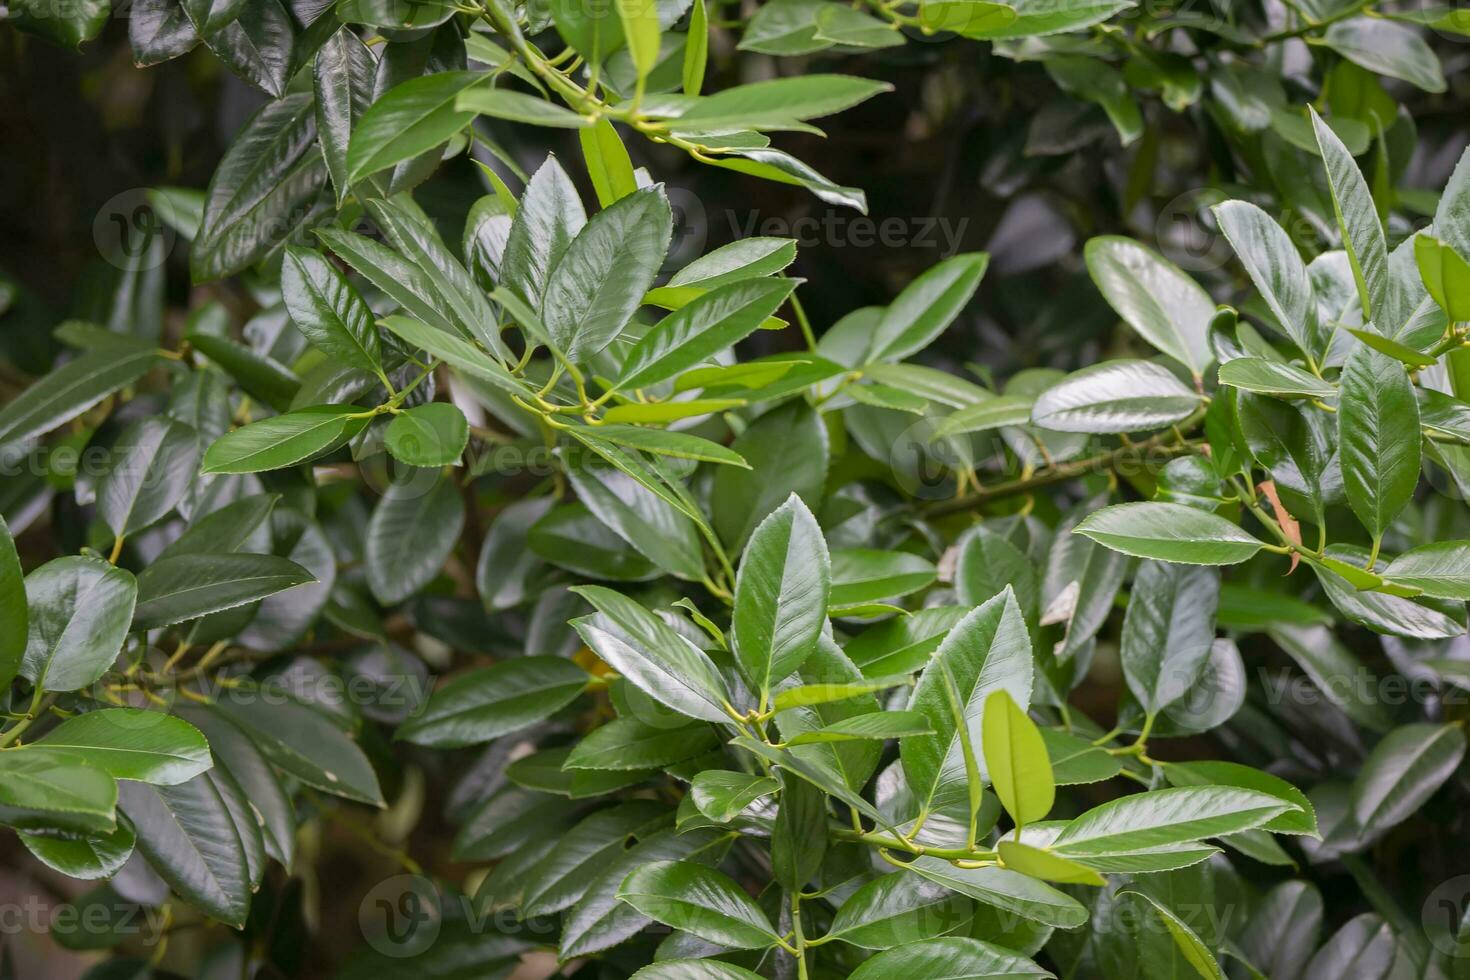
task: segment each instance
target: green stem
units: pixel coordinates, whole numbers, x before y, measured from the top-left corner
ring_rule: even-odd
[[[1026,493],[1039,488],[1101,471],[1116,471],[1119,467],[1154,453],[1164,458],[1171,458],[1194,451],[1196,444],[1191,442],[1177,443],[1172,430],[1153,436],[1147,440],[1086,458],[1048,467],[1026,477],[977,489],[970,493],[933,504],[925,512],[930,516],[938,516],[972,509],[997,499]],[[1203,420],[1205,412],[1203,407],[1180,423],[1178,429],[1187,434],[1197,428]]]

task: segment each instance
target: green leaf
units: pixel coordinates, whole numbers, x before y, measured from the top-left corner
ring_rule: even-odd
[[[1413,348],[1389,338],[1380,336],[1368,330],[1347,327],[1347,332],[1369,347],[1417,369],[1434,365],[1437,360]]]
[[[455,405],[443,402],[432,402],[400,412],[394,416],[384,435],[385,445],[394,458],[411,466],[430,467],[457,465],[468,442],[469,425],[462,411]]]
[[[70,556],[54,559],[31,572],[25,579],[25,591],[29,608],[28,638],[19,672],[39,688],[52,691],[75,691],[94,683],[114,662],[130,629],[140,588],[131,573],[95,558]]]
[[[490,382],[498,388],[513,394],[524,394],[522,387],[501,363],[475,345],[444,329],[440,329],[403,316],[389,316],[380,322],[385,328],[408,343],[439,358],[461,373]]]
[[[475,280],[445,245],[429,217],[405,199],[387,201],[370,198],[366,203],[367,209],[395,249],[410,262],[420,278],[413,286],[421,306],[425,295],[443,320],[447,320],[448,328],[463,336],[476,339],[502,360],[508,355],[499,335],[495,311]]]
[[[1208,661],[1215,635],[1215,615],[1220,589],[1219,573],[1212,568],[1151,561],[1142,563],[1133,584],[1120,639],[1120,657],[1127,686],[1147,715],[1155,715],[1185,695],[1197,682]]]
[[[1424,232],[1414,237],[1414,249],[1417,266],[1426,289],[1452,322],[1470,321],[1470,264],[1448,244]]]
[[[996,396],[954,412],[945,418],[936,428],[932,437],[936,440],[955,435],[986,431],[1002,427],[1023,426],[1031,421],[1034,399],[1020,396]]]
[[[1096,870],[1044,849],[1006,838],[997,842],[996,850],[1005,867],[1038,879],[1058,883],[1104,886],[1107,882]]]
[[[738,949],[763,948],[775,944],[778,937],[764,913],[736,883],[721,872],[687,861],[660,861],[641,866],[627,876],[618,890],[618,898],[650,918],[717,944]]]
[[[1262,830],[1277,833],[1317,835],[1318,831],[1315,810],[1305,794],[1284,780],[1269,773],[1236,763],[1225,761],[1206,760],[1196,762],[1164,763],[1162,767],[1166,778],[1174,786],[1231,786],[1259,791],[1276,797],[1295,806],[1297,810],[1287,810],[1262,826]]]
[[[48,755],[71,758],[102,770],[117,779],[128,779],[160,785],[174,785],[188,780],[211,767],[211,756],[204,735],[186,721],[155,711],[126,708],[107,708],[71,717],[31,745],[31,749],[43,749]]]
[[[642,83],[657,64],[660,45],[660,29],[657,4],[646,0],[615,0],[616,9],[626,43],[638,75],[640,94],[642,90]]]
[[[699,812],[717,823],[726,823],[732,820],[754,801],[778,792],[781,784],[774,778],[716,769],[707,769],[697,774],[690,785],[690,794]]]
[[[28,642],[29,620],[26,589],[23,570],[13,537],[4,517],[0,515],[0,686],[9,685],[19,672]]]
[[[1017,705],[1030,705],[1033,671],[1031,640],[1012,591],[1008,589],[974,609],[949,632],[920,676],[907,707],[926,716],[936,735],[904,738],[900,744],[900,754],[909,787],[921,808],[928,808],[967,783],[966,766],[961,737],[945,691],[944,676],[946,669],[952,678],[963,709],[970,745],[983,745],[986,699],[997,690],[1006,690]]]
[[[142,0],[129,10],[128,32],[132,47],[134,63],[140,67],[150,67],[183,55],[200,43],[194,26],[181,4],[167,3],[156,0]]]
[[[1411,383],[1402,365],[1384,355],[1361,346],[1349,356],[1341,377],[1342,393],[1337,416],[1344,482],[1350,507],[1376,542],[1415,493],[1420,467],[1419,409]]]
[[[1076,928],[1088,920],[1087,909],[1070,896],[1034,878],[1001,867],[959,868],[940,858],[926,856],[915,859],[906,868],[953,891],[1026,920],[1066,929]]]
[[[564,765],[566,769],[629,770],[665,767],[702,754],[715,746],[716,739],[707,725],[670,727],[647,724],[635,717],[613,719],[584,736],[573,748]]]
[[[790,266],[796,256],[796,241],[790,238],[768,237],[748,237],[739,239],[696,258],[669,279],[669,287],[698,287],[707,290],[738,281],[773,276]]]
[[[209,183],[200,229],[189,252],[190,272],[195,283],[217,279],[243,271],[278,251],[330,203],[320,195],[328,178],[325,160],[317,146],[312,94],[300,91],[265,105],[247,121],[224,155]],[[283,17],[279,6],[270,4]]]
[[[1225,980],[1225,975],[1213,953],[1193,930],[1175,914],[1151,896],[1139,891],[1125,891],[1118,894],[1140,897],[1148,903],[1164,923],[1180,954],[1199,976],[1207,980]]]
[[[558,567],[569,569],[589,578],[614,581],[642,581],[655,577],[659,570],[580,503],[557,506],[535,521],[527,531],[527,543],[533,555]]]
[[[835,4],[822,4],[817,19],[815,40],[839,45],[866,48],[902,47],[904,38],[895,31],[890,23],[856,9]],[[979,2],[978,6],[991,6]],[[920,5],[922,14],[925,5]]]
[[[709,33],[707,8],[704,0],[693,0],[687,31],[688,38],[682,63],[681,81],[683,94],[690,96],[698,96],[703,85],[708,57]]]
[[[215,766],[221,767],[230,773],[261,817],[260,824],[266,853],[288,867],[292,865],[296,842],[296,818],[281,779],[271,767],[262,751],[240,726],[225,716],[217,707],[187,704],[174,706],[175,712],[204,734]]]
[[[1319,399],[1333,398],[1338,392],[1335,386],[1291,364],[1257,357],[1241,357],[1226,362],[1219,367],[1219,383],[1267,395]]]
[[[1109,506],[1090,514],[1074,528],[1073,533],[1081,534],[1110,549],[1134,556],[1178,563],[1212,565],[1237,564],[1253,556],[1265,545],[1228,520],[1185,505],[1159,502],[1137,502]]]
[[[602,950],[628,939],[650,924],[651,920],[617,898],[618,887],[630,872],[651,862],[669,860],[692,860],[711,864],[721,860],[729,841],[728,836],[712,829],[701,829],[676,835],[671,831],[657,832],[647,836],[622,854],[612,858],[602,875],[590,885],[581,901],[567,914],[561,935],[560,956],[564,959]],[[718,961],[705,960],[700,962],[718,966]]]
[[[688,516],[630,476],[591,453],[583,453],[568,462],[566,472],[580,499],[599,520],[640,553],[666,572],[686,580],[699,581],[706,574],[698,529]]]
[[[372,311],[353,287],[318,251],[289,246],[285,251],[281,274],[282,297],[293,321],[311,343],[333,358],[372,374],[381,375],[383,371],[379,341]]]
[[[313,65],[314,101],[318,138],[339,208],[350,192],[347,164],[347,154],[353,129],[371,101],[377,63],[367,47],[352,30],[344,27],[336,31],[317,52]]]
[[[1311,117],[1319,148],[1325,164],[1337,219],[1351,266],[1365,322],[1384,314],[1388,306],[1389,278],[1387,247],[1381,223],[1365,180],[1352,157],[1334,133],[1312,109]],[[1393,324],[1377,324],[1377,332],[1387,335]]]
[[[68,837],[52,836],[48,834],[19,832],[17,836],[35,858],[54,870],[73,878],[84,880],[109,879],[116,875],[134,853],[135,837],[133,830],[126,822],[120,822],[111,833]]]
[[[235,782],[223,773],[207,772],[177,786],[156,787],[125,781],[119,795],[119,806],[134,826],[139,851],[178,894],[211,916],[238,928],[243,927],[249,910],[252,884],[246,848],[262,846],[256,824],[237,821],[235,812],[248,813],[248,804]]]
[[[391,484],[374,510],[367,527],[364,555],[369,585],[375,597],[384,604],[400,602],[422,589],[438,574],[459,540],[465,517],[464,502],[454,480],[442,473],[415,474],[411,473]]]
[[[772,872],[777,882],[789,890],[801,889],[818,874],[829,845],[827,822],[827,797],[820,788],[796,775],[778,771],[781,787],[771,838],[770,848]]]
[[[132,629],[151,629],[183,622],[246,604],[316,580],[312,574],[297,563],[275,555],[230,553],[226,554],[183,554],[156,561],[139,574],[137,581],[137,606],[132,618]]]
[[[458,318],[444,290],[418,265],[377,241],[346,231],[324,227],[316,229],[317,237],[374,285],[414,317],[457,338],[462,335]]]
[[[854,891],[841,903],[823,940],[836,939],[867,949],[887,949],[906,946],[953,931],[973,915],[973,906],[969,900],[918,876],[898,872],[883,874]]]
[[[942,937],[901,945],[866,960],[850,976],[851,980],[879,980],[899,976],[915,980],[946,980],[950,978],[986,978],[990,980],[1023,980],[1050,976],[1049,972],[1025,957],[1000,946],[969,937]]]
[[[1144,340],[1190,370],[1197,379],[1213,359],[1206,336],[1215,312],[1215,304],[1201,287],[1182,270],[1152,250],[1130,239],[1113,236],[1091,238],[1083,250],[1090,275],[1107,302]]]
[[[751,469],[721,468],[715,476],[711,499],[713,522],[721,540],[735,551],[742,547],[754,528],[794,492],[809,505],[820,502],[827,469],[828,436],[820,415],[800,399],[762,414],[734,442],[730,448],[749,462]]]
[[[1394,559],[1382,571],[1383,577],[1395,583],[1413,587],[1428,595],[1451,600],[1470,600],[1470,541],[1442,541],[1422,545],[1405,552]]]
[[[352,185],[384,169],[414,158],[446,141],[472,121],[475,112],[461,109],[455,104],[461,92],[490,78],[487,74],[465,71],[441,71],[406,80],[390,89],[369,106],[353,129],[347,155],[347,178]]]
[[[579,136],[584,158],[601,206],[605,208],[617,200],[637,191],[637,180],[629,154],[611,121],[605,118],[582,130]]]
[[[522,196],[507,239],[501,264],[501,285],[513,291],[533,307],[540,307],[550,271],[558,264],[569,245],[586,224],[586,216],[574,185],[553,155],[531,177]]]
[[[1322,38],[1323,43],[1349,60],[1374,73],[1404,80],[1427,92],[1438,93],[1446,91],[1446,81],[1437,56],[1415,29],[1381,17],[1360,16],[1337,21],[1328,27]]]
[[[1114,777],[1121,770],[1121,763],[1118,758],[1095,746],[1089,741],[1067,733],[1050,729],[1041,729],[1041,736],[1047,751],[1054,782],[1058,785],[1074,785],[1098,782]]]
[[[580,822],[557,841],[554,848],[522,876],[521,914],[529,918],[548,915],[569,908],[582,898],[610,861],[623,854],[625,841],[633,835],[643,836],[667,822],[669,811],[664,805],[650,801],[635,800],[593,814]]]
[[[1215,206],[1214,213],[1219,225],[1280,328],[1314,362],[1324,354],[1328,335],[1319,321],[1315,295],[1306,267],[1289,235],[1270,215],[1252,203],[1232,200]]]
[[[736,281],[714,287],[669,315],[643,335],[628,353],[614,388],[625,391],[646,387],[668,379],[721,353],[751,334],[786,301],[800,280],[756,278]]]
[[[589,679],[587,673],[570,661],[555,657],[534,656],[515,659],[464,674],[432,693],[421,712],[402,724],[394,737],[429,747],[452,748],[484,743],[544,719],[570,703],[585,689]]]
[[[869,680],[825,682],[786,687],[777,692],[773,701],[773,710],[779,712],[792,708],[845,700],[864,694],[908,684],[911,680],[906,673]],[[938,646],[940,637],[936,637],[930,651]]]
[[[645,966],[632,975],[640,980],[758,980],[760,975],[744,968],[713,959],[671,959]]]
[[[1384,705],[1367,690],[1360,687],[1357,678],[1367,675],[1366,667],[1324,626],[1297,626],[1277,624],[1268,629],[1270,636],[1296,663],[1308,676],[1329,702],[1335,705],[1355,721],[1371,730],[1386,731],[1392,726],[1392,719]]]
[[[454,102],[454,108],[459,111],[551,128],[584,129],[592,125],[591,119],[542,98],[506,89],[471,87],[460,92]]]
[[[654,699],[691,718],[721,722],[730,720],[724,708],[729,699],[716,669],[703,652],[653,614],[626,596],[599,586],[582,586],[571,589],[598,609],[600,616],[573,620],[572,624],[585,643],[604,661]]]
[[[692,400],[647,403],[631,402],[615,406],[604,412],[603,419],[617,423],[664,424],[682,419],[708,415],[745,405],[745,401],[740,399],[690,399]]]
[[[116,828],[115,807],[118,797],[118,784],[101,769],[66,758],[59,759],[23,751],[0,752],[0,822],[18,829],[91,835],[112,833]]]
[[[104,0],[87,0],[74,4],[58,4],[40,0],[19,0],[11,10],[8,17],[18,29],[42,36],[59,45],[78,51],[82,44],[95,38],[104,28],[109,20],[110,4]]]
[[[1094,808],[1069,822],[1053,842],[1052,848],[1065,856],[1077,858],[1184,843],[1260,827],[1284,812],[1293,809],[1293,805],[1275,796],[1248,789],[1210,786],[1202,787],[1179,787],[1129,795]]]
[[[891,84],[852,76],[825,74],[805,74],[734,86],[711,96],[703,97],[670,123],[670,127],[682,132],[773,129],[786,128],[789,123],[837,113],[893,88]]]
[[[774,683],[795,672],[812,653],[826,621],[832,574],[826,543],[814,516],[794,493],[784,504],[764,519],[751,536],[737,576],[732,627],[737,658],[764,703]]]
[[[247,394],[277,411],[286,411],[291,405],[301,386],[300,379],[274,359],[228,338],[191,330],[184,336],[192,347],[217,365],[229,376],[234,379]]]
[[[572,362],[584,362],[611,343],[629,322],[663,262],[672,235],[672,213],[662,185],[656,185],[626,196],[592,217],[571,242],[547,278],[541,316],[552,339]]]
[[[1363,764],[1352,786],[1351,803],[1354,820],[1364,834],[1378,835],[1414,815],[1454,773],[1465,755],[1467,741],[1459,724],[1414,723],[1393,729],[1375,747]]]
[[[831,574],[832,578],[831,603],[833,607],[848,607],[894,599],[921,590],[934,582],[937,573],[933,563],[919,555],[903,552],[858,548],[836,549],[831,556]]]
[[[998,688],[986,697],[983,718],[982,743],[986,769],[993,789],[1018,829],[1046,818],[1055,801],[1055,789],[1049,757],[1039,730],[1006,690]]]
[[[195,478],[199,460],[199,435],[189,426],[165,417],[142,418],[127,427],[113,445],[111,467],[97,485],[97,514],[118,538],[125,537],[156,523],[168,515],[184,496]]]
[[[355,406],[322,405],[310,407],[260,420],[227,433],[211,444],[204,454],[202,470],[204,474],[227,473],[251,473],[283,468],[305,462],[342,446],[363,429],[369,416]]]
[[[670,457],[731,465],[748,470],[751,466],[736,452],[715,442],[687,433],[615,424],[604,424],[596,427],[596,438],[613,444]]]
[[[804,732],[790,739],[787,745],[799,745],[858,740],[883,740],[935,734],[927,718],[919,713],[910,711],[879,711],[838,720],[815,730]]]
[[[309,786],[348,799],[380,807],[385,805],[376,774],[362,749],[323,713],[272,691],[245,687],[224,692],[216,701],[217,709],[247,734],[272,765]]]
[[[0,446],[15,445],[46,433],[83,413],[109,395],[137,380],[162,359],[151,349],[126,352],[99,349],[86,353],[51,372],[0,409]]]
[[[951,324],[972,298],[988,266],[989,256],[985,253],[966,253],[944,260],[913,280],[883,312],[872,334],[864,361],[869,362],[901,360],[927,347]]]
[[[1188,418],[1200,405],[1200,396],[1187,387],[1169,370],[1153,362],[1138,360],[1110,360],[1079,370],[1041,393],[1032,407],[1031,422],[1052,431],[1095,433],[1122,433],[1163,428]]]

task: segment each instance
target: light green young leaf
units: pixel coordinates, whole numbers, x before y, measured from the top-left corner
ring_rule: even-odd
[[[1045,819],[1055,801],[1055,789],[1048,752],[1036,726],[1005,689],[998,689],[987,695],[983,717],[982,743],[986,768],[993,789],[1020,832],[1021,826]]]

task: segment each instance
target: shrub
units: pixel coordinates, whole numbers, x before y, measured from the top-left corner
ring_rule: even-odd
[[[88,883],[49,927],[64,947],[115,951],[96,975],[167,968],[192,975],[501,976],[535,952],[582,977],[804,977],[1450,977],[1464,974],[1470,863],[1459,846],[1470,582],[1470,156],[1431,37],[1470,33],[1463,12],[1350,3],[1143,9],[1123,0],[565,4],[136,2],[126,24],[136,62],[222,66],[268,96],[239,127],[203,191],[162,182],[119,221],[104,296],[57,324],[9,277],[4,302],[14,369],[36,375],[0,407],[0,452],[10,478],[0,521],[0,676],[10,696],[0,739],[0,817],[40,866]],[[874,283],[852,280],[786,234],[745,233],[706,251],[683,188],[660,182],[660,167],[732,200],[770,182],[862,215],[866,191],[830,176],[813,121],[849,112],[894,160],[925,139],[918,122],[899,132],[908,99],[918,119],[1004,136],[981,170],[988,193],[1072,216],[1061,236],[997,222],[992,255],[954,246],[916,266],[919,219],[863,227],[910,245]],[[103,31],[108,4],[11,4],[14,26],[74,47]],[[1052,264],[1091,281],[1084,294],[1034,277]],[[322,922],[344,922],[353,939],[308,952]],[[830,209],[825,252],[859,231]],[[948,188],[943,161],[913,160],[909,171]],[[885,200],[915,191],[888,171],[875,179]],[[1011,329],[1007,351],[986,350],[996,319]]]

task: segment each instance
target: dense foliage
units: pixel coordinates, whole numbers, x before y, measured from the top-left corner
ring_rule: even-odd
[[[202,188],[163,181],[88,224],[109,265],[56,317],[20,277],[1,274],[0,516],[0,815],[33,873],[80,880],[41,928],[71,951],[110,951],[95,976],[447,976],[748,977],[1470,977],[1470,858],[1464,836],[1470,520],[1470,159],[1457,84],[1466,11],[1349,0],[1137,6],[1130,0],[774,0],[770,2],[279,0],[11,0],[2,34],[17,66],[62,58],[122,17],[135,64],[230,90],[220,66],[259,91]],[[726,243],[706,249],[718,203],[743,202]],[[862,236],[890,250],[870,266],[841,255]]]

